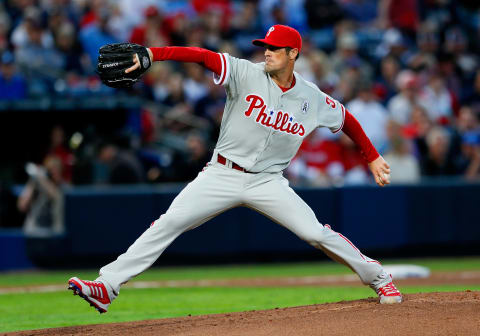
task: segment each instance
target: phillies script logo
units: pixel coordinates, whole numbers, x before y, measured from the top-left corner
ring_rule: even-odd
[[[258,114],[255,120],[258,123],[266,127],[272,128],[279,131],[294,135],[303,136],[305,135],[305,130],[302,124],[297,122],[293,122],[293,116],[290,116],[289,113],[281,111],[266,111],[267,107],[264,101],[260,96],[254,94],[250,94],[245,97],[245,100],[250,104],[247,110],[244,112],[246,117],[250,117],[254,110],[258,111]]]

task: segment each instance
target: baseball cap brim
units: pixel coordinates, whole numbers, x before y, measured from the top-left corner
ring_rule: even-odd
[[[286,47],[285,45],[275,44],[277,43],[272,43],[272,41],[267,42],[267,40],[265,39],[257,39],[252,41],[252,44],[262,47],[266,45],[271,45],[275,47]]]

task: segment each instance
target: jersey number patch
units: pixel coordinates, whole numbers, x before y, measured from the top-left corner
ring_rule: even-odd
[[[329,105],[331,106],[329,107],[336,108],[336,104],[334,100],[331,98],[327,96],[326,97],[326,103]]]

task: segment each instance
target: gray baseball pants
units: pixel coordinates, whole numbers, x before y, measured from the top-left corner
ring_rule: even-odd
[[[283,177],[281,173],[261,173],[255,174],[247,173],[230,168],[232,163],[227,160],[227,166],[216,162],[211,164],[180,192],[166,212],[158,219],[122,254],[114,261],[101,268],[99,280],[103,281],[110,285],[117,295],[120,290],[120,286],[147,269],[157,260],[162,253],[181,233],[194,228],[225,211],[238,206],[245,206],[255,210],[288,229],[307,242],[325,252],[329,257],[349,267],[356,272],[364,284],[369,285],[384,270],[378,262],[365,256],[344,236],[319,223],[313,211],[288,185],[288,180]]]

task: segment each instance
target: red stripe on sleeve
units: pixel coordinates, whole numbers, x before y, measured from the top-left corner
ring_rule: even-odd
[[[342,123],[340,127],[335,131],[332,133],[337,133],[343,129],[345,121],[345,109],[343,105],[344,104],[340,104],[342,112]]]
[[[369,163],[373,161],[379,157],[379,154],[363,130],[360,124],[354,116],[347,110],[346,110],[344,123],[343,128],[343,132],[351,138],[360,148],[362,154],[366,161]]]
[[[227,70],[227,65],[225,57],[225,55],[220,53],[223,66],[223,71],[221,79],[219,83],[219,85],[223,85],[226,76]]]
[[[212,71],[220,77],[222,74],[222,62],[220,54],[214,52],[203,48],[193,47],[152,47],[151,49],[153,56],[153,61],[171,60],[185,62],[192,62],[197,63]]]

